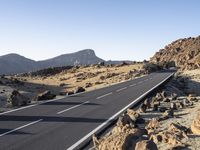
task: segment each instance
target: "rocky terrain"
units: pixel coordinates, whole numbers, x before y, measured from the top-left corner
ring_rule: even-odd
[[[198,74],[196,73],[195,77],[188,72],[186,77],[185,73],[177,73],[174,78],[163,88],[163,90],[157,93],[153,96],[148,98],[138,107],[134,109],[128,109],[118,120],[114,128],[105,135],[100,137],[93,136],[94,149],[101,150],[127,150],[131,149],[140,150],[153,150],[160,149],[158,150],[181,149],[190,149],[195,150],[200,149],[200,99],[199,92],[195,91],[191,92],[194,86],[200,85],[199,78],[200,80],[200,72]]]
[[[185,38],[177,40],[166,46],[162,49],[161,49],[149,60],[152,62],[156,64],[164,63],[166,62],[170,62],[174,61],[177,67],[181,69],[182,70],[189,70],[198,69],[200,66],[200,36],[199,36],[195,38]]]
[[[93,134],[93,143],[94,147],[91,149],[102,150],[133,150],[131,149],[140,150],[172,150],[179,149],[188,150],[186,149],[196,150],[200,149],[200,69],[199,71],[200,63],[200,36],[195,38],[188,38],[176,40],[159,51],[151,58],[149,62],[144,62],[144,68],[148,73],[163,69],[168,69],[177,67],[178,70],[172,80],[156,93],[142,102],[139,106],[133,109],[129,109],[119,117],[117,122],[111,130],[99,137]]]
[[[105,62],[96,56],[92,50],[81,51],[79,56],[76,54],[64,55],[44,61],[36,62],[14,54],[0,57],[0,70],[5,65],[9,66],[10,70],[4,70],[4,73],[14,73],[19,72],[20,74],[10,76],[0,75],[0,111],[4,111],[38,102],[73,94],[92,90],[108,86],[145,75],[149,73],[164,69],[169,69],[177,66],[178,70],[171,81],[151,97],[147,97],[139,106],[133,109],[129,109],[119,117],[117,122],[111,130],[102,136],[98,137],[94,134],[93,139],[94,146],[93,149],[102,150],[130,150],[134,149],[139,150],[163,150],[188,149],[195,150],[200,149],[200,59],[200,36],[195,38],[188,38],[176,40],[158,52],[148,61],[142,63],[132,62],[128,62],[115,61],[113,65],[111,61]],[[5,61],[14,57],[11,64]],[[80,60],[76,57],[83,56],[84,60]],[[36,71],[27,72],[31,70],[38,70]],[[14,70],[17,65],[18,70]],[[46,69],[40,69],[44,67]]]
[[[62,67],[58,67],[43,69],[35,72],[31,72],[22,74],[18,74],[14,76],[3,76],[5,75],[0,76],[0,105],[1,111],[3,111],[14,108],[26,105],[40,101],[46,100],[81,92],[88,91],[104,87],[121,82],[145,75],[145,71],[142,64],[138,63],[134,64],[128,64],[124,62],[124,63],[117,65],[106,65],[102,63],[95,65],[78,66],[74,67],[70,66]]]

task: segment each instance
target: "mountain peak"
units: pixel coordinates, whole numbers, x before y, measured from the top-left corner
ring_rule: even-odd
[[[92,49],[85,49],[81,50],[75,53],[81,53],[87,55],[89,55],[96,56],[95,51]]]
[[[95,51],[91,49],[84,49],[77,52],[72,53],[68,54],[64,54],[53,58],[41,61],[36,61],[26,58],[23,56],[13,53],[2,56],[0,56],[0,74],[10,74],[27,72],[35,70],[42,69],[50,67],[72,66],[75,65],[85,65],[96,64],[104,60],[96,56]]]
[[[1,57],[24,57],[20,55],[15,53],[11,53],[4,55],[0,56]]]

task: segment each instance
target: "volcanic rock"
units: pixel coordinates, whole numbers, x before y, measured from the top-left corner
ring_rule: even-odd
[[[56,95],[51,93],[51,92],[47,90],[37,95],[36,99],[37,101],[46,100],[52,99],[56,97]]]

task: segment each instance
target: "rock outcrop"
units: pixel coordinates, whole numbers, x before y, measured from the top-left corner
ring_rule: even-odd
[[[190,38],[192,37],[177,40],[166,46],[165,47],[165,48],[158,51],[150,60],[150,62],[157,64],[163,64],[171,62],[171,66],[170,64],[169,67],[173,67],[173,63],[182,70],[189,70],[196,69],[200,67],[200,36],[199,36],[195,38]]]
[[[106,136],[99,140],[98,141],[96,137],[93,137],[93,143],[95,143],[95,148],[99,150],[111,150],[115,149],[116,150],[120,150],[135,149],[136,143],[141,140],[142,140],[142,135],[144,135],[145,134],[142,129],[136,128],[132,128],[128,125],[124,125],[126,126],[116,126],[112,131],[110,135]]]
[[[20,93],[18,92],[20,91],[14,90],[11,94],[9,98],[9,102],[13,105],[11,106],[23,106],[28,104],[29,102],[30,104],[30,100],[26,97]]]

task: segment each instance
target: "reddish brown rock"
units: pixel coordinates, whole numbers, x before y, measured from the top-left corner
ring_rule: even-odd
[[[200,135],[200,111],[197,115],[197,116],[193,121],[191,126],[191,130],[194,134],[199,135]]]
[[[160,123],[159,124],[159,119],[158,118],[155,118],[151,119],[146,127],[148,129],[155,129],[159,127]]]
[[[132,121],[136,122],[137,120],[140,116],[140,114],[132,109],[127,109],[127,114],[131,119]]]
[[[157,52],[156,53],[150,60],[151,63],[159,64],[163,66],[165,68],[172,68],[176,66],[180,68],[182,70],[189,70],[198,69],[200,66],[200,55],[199,51],[200,47],[200,36],[199,36],[195,38],[188,37],[190,38],[179,39],[173,42]]]

